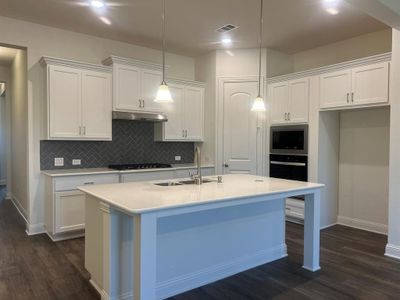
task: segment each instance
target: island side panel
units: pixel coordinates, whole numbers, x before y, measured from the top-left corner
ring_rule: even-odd
[[[157,252],[157,298],[162,299],[203,285],[237,273],[262,264],[267,263],[286,256],[285,231],[285,199],[279,199],[215,209],[160,218],[158,221]]]

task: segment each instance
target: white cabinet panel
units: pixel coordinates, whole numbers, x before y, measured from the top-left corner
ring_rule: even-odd
[[[173,170],[170,170],[166,171],[156,171],[140,172],[126,173],[121,175],[121,181],[122,183],[131,182],[150,181],[154,180],[173,179],[174,177],[174,172]]]
[[[320,78],[320,107],[325,108],[340,107],[348,105],[350,103],[351,85],[351,70],[342,70],[344,71],[339,71],[321,75]]]
[[[301,78],[303,79],[296,80],[289,82],[289,102],[288,119],[290,123],[304,123],[308,122],[309,85],[309,78]]]
[[[384,103],[388,103],[389,89],[389,64],[390,63],[386,62],[355,68],[352,71],[352,104],[362,105]]]
[[[141,84],[141,71],[139,68],[132,66],[119,65],[115,65],[114,68],[113,89],[114,87],[114,110],[137,110],[141,109],[141,90],[140,92]]]
[[[270,97],[270,115],[271,123],[275,124],[286,123],[287,119],[288,106],[289,102],[289,86],[287,82],[282,82],[284,83],[279,83],[270,85],[269,89]]]
[[[146,111],[163,112],[164,110],[164,104],[154,102],[157,92],[162,80],[162,73],[158,71],[148,70],[141,70],[141,100],[143,100],[142,108]]]
[[[184,107],[183,114],[185,131],[185,137],[190,140],[195,141],[201,141],[203,138],[203,131],[204,115],[203,111],[204,95],[203,96],[204,90],[203,88],[189,87],[185,87],[185,99],[183,107]]]
[[[169,120],[164,124],[164,140],[180,140],[185,138],[183,120],[182,116],[183,110],[184,92],[185,94],[184,86],[171,84],[170,83],[169,87],[172,97],[174,101],[173,103],[164,104],[165,106],[165,112]]]
[[[69,192],[59,192],[55,194],[55,233],[61,233],[69,231],[80,230],[84,229],[85,223],[85,194],[79,191],[71,191]]]
[[[81,71],[77,69],[63,66],[48,66],[48,98],[50,99],[49,104],[49,138],[72,138],[80,136],[81,122]]]
[[[112,111],[111,94],[111,74],[89,71],[84,71],[82,77],[82,93],[83,97],[82,106],[83,129],[82,132],[85,138],[98,139],[112,139],[112,119],[111,115]]]

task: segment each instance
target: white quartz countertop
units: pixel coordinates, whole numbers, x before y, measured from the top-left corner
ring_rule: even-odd
[[[302,192],[308,190],[321,188],[325,185],[314,183],[295,181],[241,174],[232,174],[228,175],[224,175],[222,184],[216,182],[216,176],[209,176],[204,178],[211,179],[215,179],[215,181],[198,185],[160,186],[153,184],[165,181],[139,182],[90,186],[79,187],[80,190],[129,213],[137,214],[166,209],[212,203],[210,202],[224,201],[242,198],[283,193],[287,192],[298,191]]]
[[[65,169],[47,170],[43,170],[42,173],[47,176],[53,177],[74,176],[85,175],[108,174],[118,174],[137,173],[150,172],[171,171],[178,170],[191,169],[196,168],[196,164],[175,164],[170,168],[148,169],[126,170],[116,170],[108,168],[93,168],[71,169]],[[215,165],[208,164],[200,166],[203,168],[213,168]]]

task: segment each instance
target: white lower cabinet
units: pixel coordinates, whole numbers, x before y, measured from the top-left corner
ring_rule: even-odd
[[[70,231],[81,230],[85,228],[85,194],[79,191],[70,191],[66,192],[55,192],[55,233],[61,233]]]

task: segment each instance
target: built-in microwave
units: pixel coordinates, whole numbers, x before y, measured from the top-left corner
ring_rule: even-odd
[[[272,126],[270,129],[270,153],[273,154],[293,154],[291,155],[301,154],[305,155],[308,154],[308,125],[287,125],[285,126]]]

